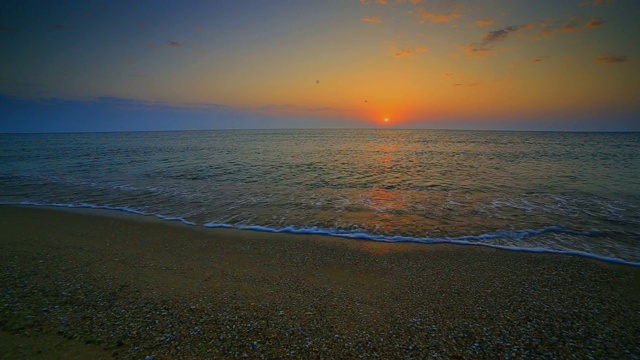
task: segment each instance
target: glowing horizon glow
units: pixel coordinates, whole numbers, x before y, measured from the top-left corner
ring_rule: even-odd
[[[370,1],[293,3],[282,0],[263,2],[164,2],[160,4],[117,2],[76,4],[64,2],[6,0],[0,6],[0,110],[6,117],[0,124],[0,131],[26,129],[25,121],[32,123],[28,129],[63,128],[70,130],[114,129],[112,125],[83,121],[89,116],[98,116],[105,121],[123,121],[122,129],[334,127],[375,127],[392,122],[395,127],[424,128],[454,128],[604,130],[640,130],[640,81],[640,48],[634,35],[639,32],[640,3],[635,0],[558,2],[519,2],[496,0],[491,5],[446,1]],[[393,113],[393,121],[380,121]],[[128,14],[125,22],[120,14]]]

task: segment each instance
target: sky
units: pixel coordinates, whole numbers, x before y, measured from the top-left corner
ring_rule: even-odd
[[[57,1],[3,0],[0,4],[0,132],[41,132],[267,128],[404,128],[608,131],[640,131],[640,0],[488,0],[484,1],[412,0],[330,0],[108,1]]]

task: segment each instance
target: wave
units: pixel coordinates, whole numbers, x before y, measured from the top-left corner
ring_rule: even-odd
[[[80,208],[106,210],[120,211],[138,215],[149,216],[153,216],[162,220],[169,221],[178,221],[191,226],[196,226],[197,224],[189,221],[181,217],[169,216],[161,214],[150,213],[127,207],[103,205],[98,205],[86,203],[43,203],[28,201],[24,201],[16,203],[1,203],[7,205],[39,206],[71,208]]]
[[[394,243],[410,243],[433,244],[446,243],[460,245],[469,245],[482,246],[504,250],[539,253],[548,253],[580,256],[613,263],[635,266],[640,266],[640,262],[634,262],[612,257],[603,256],[579,250],[560,250],[538,247],[523,247],[507,245],[499,245],[479,242],[485,240],[509,238],[520,240],[532,236],[548,233],[561,233],[586,236],[596,236],[606,232],[598,230],[586,231],[573,230],[559,226],[551,226],[538,229],[530,229],[510,231],[499,231],[491,233],[476,235],[468,235],[457,237],[442,237],[438,238],[422,237],[387,236],[370,234],[363,232],[346,231],[338,229],[324,229],[315,227],[307,228],[297,228],[292,226],[280,228],[273,228],[261,226],[237,226],[226,224],[208,223],[203,226],[210,228],[225,228],[243,230],[277,233],[305,234],[314,235],[324,235],[361,240],[367,240]]]
[[[520,241],[527,238],[545,234],[567,234],[588,237],[595,237],[613,232],[594,229],[595,230],[576,230],[557,225],[549,226],[537,229],[507,230],[501,230],[488,233],[473,235],[466,235],[454,237],[420,237],[392,236],[371,234],[361,230],[345,230],[333,228],[305,227],[288,226],[279,228],[255,225],[244,226],[221,223],[210,222],[201,225],[208,228],[219,228],[276,233],[319,235],[332,236],[357,240],[366,240],[393,243],[411,243],[432,244],[445,243],[461,245],[469,245],[482,246],[499,249],[515,251],[541,253],[550,253],[585,257],[613,263],[635,266],[640,266],[640,262],[635,262],[613,257],[599,255],[585,251],[565,249],[553,249],[542,247],[525,247],[513,245],[503,245],[487,243],[486,241],[498,239],[510,239]],[[145,212],[140,210],[121,206],[98,205],[86,203],[42,203],[30,201],[23,201],[18,203],[1,203],[7,205],[42,206],[72,208],[100,209],[104,210],[121,211],[137,215],[152,216],[167,221],[177,221],[194,227],[199,225],[181,217]]]

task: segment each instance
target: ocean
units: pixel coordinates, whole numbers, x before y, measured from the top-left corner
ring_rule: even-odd
[[[507,132],[427,130],[334,130],[251,130],[49,134],[0,134],[0,203],[110,209],[154,216],[170,221],[180,221],[195,226],[234,228],[261,231],[324,234],[349,238],[394,242],[447,243],[478,245],[524,251],[567,253],[640,266],[640,133]]]

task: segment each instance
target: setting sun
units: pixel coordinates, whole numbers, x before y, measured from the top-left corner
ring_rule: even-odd
[[[384,122],[388,123],[386,122],[389,122],[389,120],[390,119],[386,118],[385,117]]]

